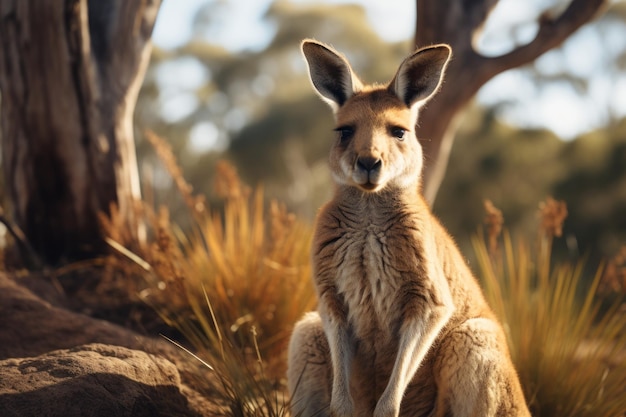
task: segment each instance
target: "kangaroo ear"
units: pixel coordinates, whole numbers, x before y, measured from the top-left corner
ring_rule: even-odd
[[[428,101],[437,91],[442,81],[444,72],[451,55],[451,48],[447,45],[441,44],[420,49],[415,52],[404,60],[401,64],[394,78],[389,85],[389,90],[399,97],[408,107],[412,107],[416,105],[420,107]]]
[[[340,107],[356,92],[362,89],[362,84],[354,74],[349,64],[346,59],[332,48],[319,42],[307,39],[302,42],[302,52],[308,64],[310,78],[313,85],[319,94],[335,111]]]

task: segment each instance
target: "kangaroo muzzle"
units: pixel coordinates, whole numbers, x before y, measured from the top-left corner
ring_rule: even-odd
[[[380,182],[382,174],[383,162],[381,158],[375,155],[358,156],[354,164],[353,179],[361,188],[369,191],[376,189]]]

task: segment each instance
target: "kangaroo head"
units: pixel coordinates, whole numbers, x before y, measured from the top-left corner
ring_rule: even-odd
[[[334,178],[339,184],[357,187],[366,192],[375,192],[390,187],[406,188],[418,182],[422,167],[422,151],[415,134],[418,111],[438,90],[451,53],[450,47],[442,44],[419,49],[403,61],[392,81],[385,85],[363,85],[344,57],[327,45],[311,40],[305,40],[302,44],[302,50],[308,64],[312,84],[323,100],[331,106],[335,116],[337,137],[331,151],[330,166]]]

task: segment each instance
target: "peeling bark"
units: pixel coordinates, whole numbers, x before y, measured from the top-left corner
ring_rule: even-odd
[[[552,17],[545,14],[539,19],[539,30],[534,40],[504,55],[496,57],[486,57],[478,53],[473,47],[472,42],[477,31],[481,29],[489,14],[496,4],[497,0],[468,1],[464,0],[417,0],[417,16],[415,40],[415,46],[420,47],[436,43],[446,43],[452,46],[453,58],[448,67],[444,84],[441,90],[420,113],[420,122],[417,128],[417,135],[423,146],[425,158],[424,181],[424,194],[429,203],[433,203],[445,173],[457,126],[457,120],[462,111],[483,85],[493,77],[506,70],[530,63],[547,51],[558,46],[580,27],[591,20],[608,4],[608,0],[572,0],[566,10],[560,16]]]
[[[151,47],[150,37],[161,0],[0,0],[0,79],[3,168],[12,218],[23,231],[35,251],[49,264],[97,255],[104,250],[103,234],[97,218],[99,212],[109,213],[111,203],[117,204],[130,229],[137,233],[138,227],[132,208],[140,193],[132,127],[132,116],[138,92],[148,62]]]

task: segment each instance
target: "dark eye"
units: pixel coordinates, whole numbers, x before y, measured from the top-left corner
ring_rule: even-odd
[[[336,132],[338,132],[340,141],[343,142],[350,140],[353,137],[354,133],[354,128],[350,126],[343,126],[335,129]]]
[[[391,130],[391,135],[396,138],[400,140],[404,140],[406,132],[407,131],[403,128],[399,127],[392,127]]]

